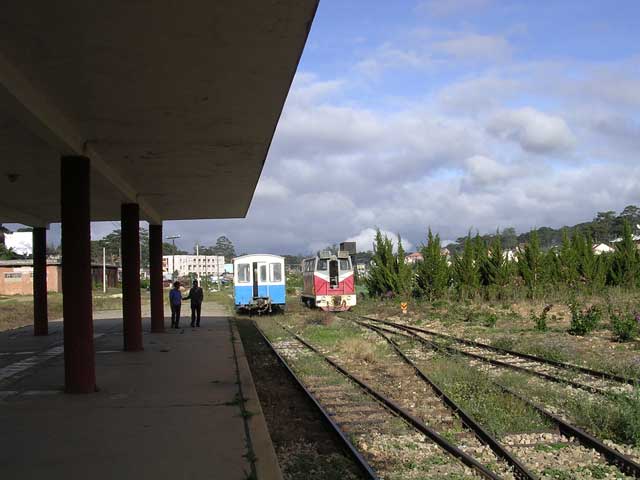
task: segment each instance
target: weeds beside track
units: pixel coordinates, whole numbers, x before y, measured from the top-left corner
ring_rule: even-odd
[[[557,449],[556,457],[560,455],[560,451],[565,449],[576,440],[584,447],[598,452],[608,463],[617,467],[620,471],[635,477],[640,477],[640,466],[630,458],[607,446],[601,441],[572,425],[563,419],[502,385],[497,384],[502,390],[516,397],[536,410],[556,426],[557,432],[563,440],[554,442],[548,448]],[[352,314],[350,318],[358,324],[375,331],[389,342],[393,344],[396,351],[410,362],[398,344],[385,334],[389,334],[402,338],[408,338],[425,346],[431,351],[435,350],[443,352],[449,355],[453,353],[462,353],[451,347],[425,338],[422,334],[425,330],[417,328],[367,317],[361,317]],[[526,458],[527,454],[523,447],[531,447],[535,449],[541,446],[540,442],[535,442],[530,445],[517,445],[519,455]],[[599,471],[597,478],[621,478],[606,476],[606,471],[596,464],[593,466]],[[553,472],[553,465],[544,468],[540,473]],[[551,460],[563,463],[558,457]],[[552,476],[542,478],[557,478]],[[359,321],[353,317],[359,317]],[[370,323],[375,320],[375,324]],[[414,364],[414,368],[419,369]]]

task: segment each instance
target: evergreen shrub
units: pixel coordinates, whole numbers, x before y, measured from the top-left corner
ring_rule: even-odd
[[[579,336],[583,336],[590,333],[598,327],[602,315],[600,309],[594,305],[585,310],[580,309],[576,303],[572,303],[570,306],[571,316],[571,323],[569,331],[570,334]]]
[[[640,328],[640,315],[626,314],[611,314],[611,329],[617,341],[622,342],[633,341],[636,337]]]

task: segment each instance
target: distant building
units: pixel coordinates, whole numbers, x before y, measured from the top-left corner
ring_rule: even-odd
[[[632,238],[632,240],[635,244],[638,249],[640,249],[640,235],[633,235]],[[622,241],[622,238],[618,238],[611,240],[610,244],[611,243],[618,243]]]
[[[357,273],[360,277],[364,277],[367,275],[369,268],[369,264],[363,263],[358,263],[355,265]]]
[[[224,256],[206,255],[163,255],[163,273],[170,278],[176,270],[179,277],[185,277],[193,273],[203,276],[220,275],[225,272],[225,261]]]
[[[33,292],[33,264],[32,260],[0,260],[0,295],[31,295]],[[62,292],[62,267],[59,262],[47,260],[47,291],[58,293]],[[118,266],[108,265],[106,267],[107,287],[116,287],[118,279]],[[95,264],[91,266],[92,281],[93,285],[102,284],[103,274],[103,266]]]
[[[599,243],[601,244],[594,244],[592,247],[593,251],[595,255],[599,255],[603,253],[611,253],[615,251],[615,249],[608,245],[604,243]]]
[[[422,254],[418,252],[414,252],[409,254],[405,256],[405,263],[408,264],[413,264],[424,261],[423,260],[423,256]]]
[[[26,232],[4,233],[4,243],[7,249],[11,249],[12,250],[19,255],[23,256],[27,256],[32,255],[32,247],[33,235],[31,231]]]
[[[517,257],[517,253],[518,253],[517,249],[509,249],[504,251],[503,250],[503,255],[505,259],[505,260],[510,262],[513,261],[517,262],[518,261]]]

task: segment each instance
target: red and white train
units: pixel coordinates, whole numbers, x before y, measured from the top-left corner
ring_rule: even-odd
[[[316,257],[305,259],[302,263],[303,283],[302,301],[310,308],[317,307],[327,311],[344,311],[356,305],[355,283],[353,266],[347,252],[340,251],[337,255],[333,255],[328,251],[323,251]]]

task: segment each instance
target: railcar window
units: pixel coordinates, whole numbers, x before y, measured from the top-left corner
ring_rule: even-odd
[[[326,271],[328,268],[328,263],[326,259],[319,259],[317,265],[317,270],[320,271]]]
[[[250,280],[250,265],[248,264],[239,264],[237,265],[238,271],[238,282],[241,283],[248,283]]]
[[[266,282],[267,280],[267,265],[265,264],[261,265],[260,266],[260,282]]]
[[[346,271],[351,269],[349,259],[340,259],[340,270],[342,271]]]
[[[270,266],[270,281],[273,282],[281,282],[282,280],[282,265],[279,263],[271,263]]]

